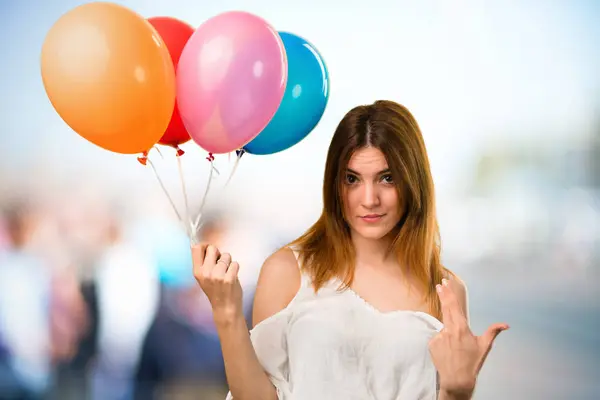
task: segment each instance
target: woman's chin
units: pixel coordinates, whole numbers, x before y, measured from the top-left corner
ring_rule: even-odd
[[[359,227],[358,229],[354,229],[354,233],[358,236],[365,239],[370,240],[380,240],[385,238],[389,234],[391,230],[386,227],[380,226],[374,226],[370,227]]]

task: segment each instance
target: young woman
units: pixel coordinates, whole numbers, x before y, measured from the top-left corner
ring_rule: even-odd
[[[404,400],[471,399],[478,373],[497,335],[509,327],[505,324],[493,324],[483,336],[476,336],[469,330],[467,293],[464,283],[441,264],[433,182],[423,138],[416,121],[405,107],[390,101],[378,101],[373,104],[354,108],[342,120],[336,130],[327,155],[323,191],[324,208],[319,219],[305,234],[267,259],[261,270],[256,291],[253,315],[253,329],[248,333],[242,310],[242,291],[236,277],[240,266],[227,254],[221,254],[216,247],[206,243],[193,248],[194,274],[211,303],[221,342],[231,399],[240,400],[305,400],[400,399]]]

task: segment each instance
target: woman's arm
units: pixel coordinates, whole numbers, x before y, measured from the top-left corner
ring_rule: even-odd
[[[470,400],[472,399],[473,391],[475,390],[471,390],[465,391],[461,393],[451,393],[447,391],[443,390],[439,393],[438,400]]]
[[[228,384],[232,396],[235,400],[256,399],[273,400],[277,399],[277,393],[268,376],[262,367],[254,350],[243,314],[242,306],[214,309],[214,317],[221,344]],[[255,324],[285,308],[297,292],[300,282],[300,276],[296,259],[290,250],[285,249],[277,252],[266,260],[261,270],[255,294],[253,317]]]
[[[217,323],[217,328],[223,354],[227,379],[231,395],[235,400],[254,399],[277,400],[276,391],[262,367],[254,351],[243,315],[239,314],[228,316],[215,316],[215,320],[220,319]]]
[[[473,383],[473,388],[471,389],[466,389],[460,392],[454,393],[442,389],[438,397],[438,400],[471,400],[473,397],[473,393],[475,390],[475,386]]]

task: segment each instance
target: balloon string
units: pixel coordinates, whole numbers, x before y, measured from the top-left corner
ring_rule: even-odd
[[[159,183],[163,191],[170,203],[173,209],[173,210],[181,223],[184,223],[183,219],[178,211],[172,198],[169,194],[166,188],[155,167],[152,161],[148,158],[147,161],[148,163],[151,167],[157,180]]]
[[[188,196],[187,189],[184,177],[183,169],[180,155],[178,154],[176,157],[177,160],[179,176],[183,194],[184,198],[185,208],[185,216],[186,220],[184,224],[189,237],[192,242],[194,236],[192,231],[193,227],[191,226],[192,220],[191,222],[190,214]]]
[[[244,152],[243,150],[238,150],[237,152],[237,156],[233,167],[227,180],[225,184],[225,186],[226,188],[233,177],[238,167],[240,161]]]
[[[161,158],[162,159],[164,160],[164,157],[162,153],[158,147],[156,146],[154,146],[153,149],[157,151]]]
[[[212,157],[209,157],[209,162],[211,163],[211,167],[209,173],[208,181],[206,187],[201,203],[199,211],[197,216],[192,226],[194,233],[193,237],[194,241],[197,240],[197,235],[202,215],[207,198],[211,185],[213,178],[213,172],[216,171]]]

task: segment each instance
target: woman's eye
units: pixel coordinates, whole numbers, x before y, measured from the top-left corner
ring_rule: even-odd
[[[393,179],[391,174],[387,174],[383,176],[382,175],[382,180],[386,183],[394,183]]]
[[[348,174],[347,176],[346,174],[346,183],[349,184],[353,184],[357,182],[358,180],[356,176]]]

